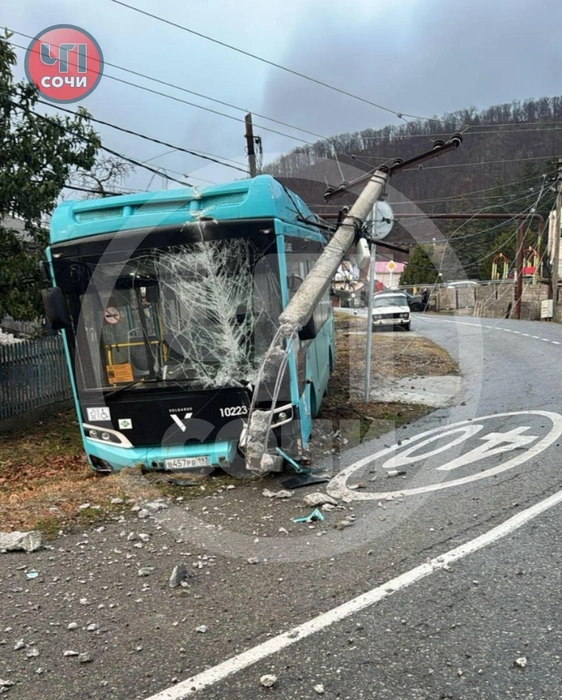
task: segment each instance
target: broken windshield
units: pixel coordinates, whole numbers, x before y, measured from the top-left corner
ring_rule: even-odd
[[[105,387],[141,390],[146,386],[177,384],[206,388],[239,387],[255,382],[258,367],[274,331],[276,319],[280,311],[280,297],[275,255],[263,257],[249,238],[224,239],[163,248],[146,249],[125,262],[105,262],[103,256],[92,268],[88,286],[79,297],[79,317],[76,323],[78,345],[77,360],[82,366],[85,388]]]

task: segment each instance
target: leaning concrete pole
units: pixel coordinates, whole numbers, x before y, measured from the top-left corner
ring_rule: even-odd
[[[347,215],[299,288],[279,318],[282,334],[287,337],[304,327],[330,284],[339,266],[355,240],[357,225],[363,223],[380,197],[389,176],[387,172],[378,169],[372,176]]]

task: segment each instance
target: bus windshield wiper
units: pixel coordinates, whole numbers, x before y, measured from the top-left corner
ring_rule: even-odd
[[[106,394],[104,398],[106,399],[119,393],[127,389],[142,383],[152,382],[160,380],[156,377],[152,378],[143,378],[135,380],[113,390]]]

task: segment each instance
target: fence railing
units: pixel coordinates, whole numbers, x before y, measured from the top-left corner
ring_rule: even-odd
[[[18,342],[13,344],[0,346],[0,420],[29,412],[53,404],[68,400],[72,397],[65,358],[62,337],[54,337]]]

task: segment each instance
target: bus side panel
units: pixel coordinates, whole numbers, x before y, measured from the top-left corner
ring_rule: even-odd
[[[292,350],[289,366],[291,377],[291,393],[293,405],[298,405],[300,420],[300,432],[303,450],[307,449],[312,431],[312,419],[319,409],[323,396],[326,391],[334,355],[334,333],[332,309],[328,291],[315,311],[315,316],[321,329],[315,339],[307,341],[296,340],[297,351]],[[323,250],[325,243],[324,237],[316,232],[283,222],[276,221],[276,230],[286,235],[277,237],[283,241],[278,244],[280,263],[280,277],[282,281],[283,307],[285,308],[291,296],[291,291],[285,281],[292,275],[297,275],[304,279]]]

